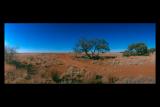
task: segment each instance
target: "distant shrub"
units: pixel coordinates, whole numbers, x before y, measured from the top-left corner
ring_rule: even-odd
[[[123,54],[123,56],[127,56],[125,57],[132,56],[145,56],[149,55],[148,48],[146,44],[144,43],[134,43],[136,44],[132,44],[128,46],[128,50],[126,50]]]

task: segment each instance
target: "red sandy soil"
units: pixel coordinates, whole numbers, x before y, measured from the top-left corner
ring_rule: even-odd
[[[49,78],[50,77],[50,73],[55,71],[60,73],[61,74],[65,72],[69,66],[75,66],[81,69],[85,69],[87,71],[87,75],[86,79],[91,77],[96,74],[104,76],[103,77],[103,82],[107,84],[108,77],[111,76],[115,76],[121,79],[122,80],[118,82],[120,83],[124,83],[129,80],[135,79],[144,78],[143,84],[144,83],[155,83],[155,77],[156,73],[155,66],[155,53],[150,55],[151,56],[139,56],[123,57],[121,53],[109,53],[101,55],[103,56],[117,56],[117,57],[112,59],[96,60],[92,60],[79,58],[75,58],[74,54],[70,53],[51,53],[49,54],[17,54],[17,59],[21,61],[23,63],[31,64],[35,65],[41,74],[41,75],[45,73],[45,75],[48,74],[46,78],[48,77]],[[5,73],[8,72],[12,71],[17,72],[16,68],[12,65],[5,64]],[[34,77],[39,79],[33,79],[35,84],[35,80],[38,84],[41,79],[39,75],[38,75]],[[11,81],[10,82],[5,79],[7,82],[5,83],[16,83]],[[29,60],[29,56],[33,58],[33,61]],[[144,79],[149,77],[149,81]],[[31,82],[31,81],[27,83],[32,83],[33,83],[33,81]]]

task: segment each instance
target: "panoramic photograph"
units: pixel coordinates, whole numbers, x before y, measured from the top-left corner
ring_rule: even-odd
[[[156,84],[156,23],[5,23],[4,26],[4,80],[5,84]]]

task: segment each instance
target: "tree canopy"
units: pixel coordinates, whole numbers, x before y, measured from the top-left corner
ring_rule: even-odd
[[[136,43],[132,44],[128,46],[128,50],[125,51],[123,55],[126,56],[136,56],[149,55],[149,53],[147,45],[144,43]]]
[[[84,52],[86,55],[87,56],[91,59],[95,57],[98,57],[99,55],[99,53],[103,53],[109,51],[110,51],[109,44],[105,39],[92,39],[88,40],[88,39],[81,38],[75,46],[74,48],[74,52],[80,53]]]

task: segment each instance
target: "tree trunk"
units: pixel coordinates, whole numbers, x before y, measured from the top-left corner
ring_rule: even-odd
[[[95,47],[94,51],[91,51],[92,55],[92,59],[96,54],[95,53],[96,49]]]
[[[92,58],[94,56],[94,52],[92,52]]]
[[[98,55],[96,56],[99,56],[99,52],[98,50]]]
[[[92,57],[90,55],[90,53],[89,55],[87,51],[85,51],[85,53],[91,60]]]

